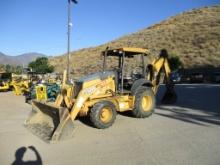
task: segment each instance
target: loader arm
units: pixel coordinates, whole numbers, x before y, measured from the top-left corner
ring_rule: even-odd
[[[66,139],[68,137],[72,137],[72,135],[74,127],[73,123],[75,119],[84,105],[85,103],[90,97],[98,95],[106,94],[106,93],[108,89],[107,85],[103,89],[102,82],[102,81],[98,83],[86,88],[82,89],[78,95],[71,110],[69,110],[66,108],[61,108],[59,111],[60,120],[59,125],[53,130],[55,130],[51,138],[51,141],[58,141],[62,139]]]
[[[108,92],[111,95],[113,95],[113,93],[107,91],[115,91],[112,88],[112,83],[115,81],[111,78],[109,78],[105,80],[86,88],[82,89],[78,95],[70,112],[70,116],[72,120],[76,120],[75,119],[82,108],[87,100],[90,98],[92,99],[98,97],[100,97],[100,99],[103,95],[103,99],[105,97]],[[104,86],[102,85],[105,84]],[[115,86],[113,87],[114,88],[115,88]]]

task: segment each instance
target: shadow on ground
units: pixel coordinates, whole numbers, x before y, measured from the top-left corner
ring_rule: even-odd
[[[92,123],[90,120],[89,116],[84,116],[86,117],[79,117],[78,120],[82,123],[92,128],[96,128]]]
[[[34,146],[31,146],[27,147],[21,147],[16,150],[15,155],[15,159],[13,163],[11,164],[14,165],[42,165],[43,163],[40,155]],[[36,160],[32,160],[24,161],[23,159],[24,155],[27,150],[28,149],[29,149],[33,152],[34,152],[36,156]]]
[[[206,126],[209,124],[220,125],[220,86],[214,85],[204,84],[200,84],[202,85],[180,85],[176,86],[176,91],[178,96],[178,100],[174,105],[168,106],[160,104],[160,100],[165,90],[164,86],[162,86],[159,90],[157,97],[157,108],[163,111],[157,112],[156,110],[155,114],[165,117],[166,117],[191,123]]]

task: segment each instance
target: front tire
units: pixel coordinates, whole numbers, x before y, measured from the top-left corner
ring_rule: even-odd
[[[154,111],[155,107],[155,96],[151,88],[147,87],[140,87],[135,93],[135,103],[134,108],[132,112],[135,117],[139,118],[143,118],[151,116]]]
[[[90,112],[90,119],[92,123],[96,128],[103,129],[110,127],[114,122],[116,118],[116,114],[117,114],[115,106],[112,102],[108,101],[103,101],[96,103],[92,108]]]

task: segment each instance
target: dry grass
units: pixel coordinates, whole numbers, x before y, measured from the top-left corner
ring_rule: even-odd
[[[74,68],[74,74],[78,76],[86,74],[100,70],[102,65],[100,57],[100,52],[105,49],[106,46],[109,46],[113,48],[129,46],[148,48],[150,51],[150,57],[158,55],[161,49],[167,49],[170,54],[179,56],[183,63],[185,68],[191,68],[199,66],[211,65],[216,67],[220,67],[220,6],[214,6],[212,7],[207,7],[186,12],[176,16],[168,19],[160,23],[147,28],[135,33],[120,38],[108,43],[96,47],[84,49],[74,52],[72,52],[71,60],[72,68]],[[66,60],[64,56],[58,56],[60,57],[51,58],[50,60],[51,64],[55,65],[57,71],[61,72],[65,68],[66,64]]]

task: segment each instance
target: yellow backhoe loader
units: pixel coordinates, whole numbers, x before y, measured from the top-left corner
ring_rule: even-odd
[[[131,111],[134,116],[138,118],[144,118],[149,116],[153,113],[155,106],[155,95],[159,85],[158,80],[160,76],[164,71],[167,84],[168,93],[167,97],[176,97],[172,86],[169,80],[170,71],[167,59],[165,56],[161,55],[152,63],[146,67],[144,60],[148,53],[148,49],[136,48],[129,48],[109,49],[107,48],[102,54],[104,58],[103,63],[103,71],[83,77],[73,83],[75,85],[67,85],[65,82],[65,72],[61,91],[54,103],[49,103],[32,100],[32,112],[24,124],[30,131],[42,139],[47,142],[54,142],[72,137],[74,126],[74,120],[78,117],[89,115],[91,121],[94,126],[100,129],[109,128],[115,121],[117,112]],[[130,77],[126,76],[125,69],[127,59],[132,59],[138,56],[141,57],[141,72],[134,72]],[[107,70],[107,61],[111,56],[118,61],[117,67],[112,70]]]

